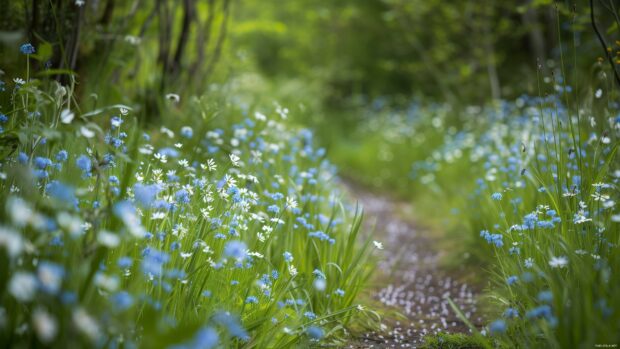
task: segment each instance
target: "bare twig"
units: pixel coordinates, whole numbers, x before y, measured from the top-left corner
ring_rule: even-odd
[[[620,87],[620,76],[618,72],[615,67],[613,60],[613,58],[605,41],[597,26],[594,13],[594,4],[593,0],[590,0],[591,22],[593,28],[596,34],[599,41],[602,46],[609,63],[613,72],[617,83]]]

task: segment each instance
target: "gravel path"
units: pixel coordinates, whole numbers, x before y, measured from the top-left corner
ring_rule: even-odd
[[[374,231],[373,239],[381,241],[384,246],[383,255],[373,280],[373,297],[389,310],[394,310],[407,318],[395,316],[391,319],[388,312],[383,322],[385,331],[368,333],[347,347],[352,348],[415,348],[421,345],[423,336],[438,333],[469,333],[467,326],[456,317],[445,297],[450,297],[475,326],[483,322],[477,315],[476,292],[475,288],[458,280],[463,279],[453,271],[446,270],[439,263],[443,253],[437,249],[437,237],[432,236],[431,232],[416,226],[405,216],[413,210],[410,206],[370,192],[349,183],[350,194],[363,205],[366,228]]]

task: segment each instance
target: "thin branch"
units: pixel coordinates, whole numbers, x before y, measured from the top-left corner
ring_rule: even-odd
[[[105,26],[109,24],[110,23],[113,16],[113,14],[115,6],[115,0],[107,0],[106,4],[104,8],[103,14],[99,21],[99,23]]]
[[[620,87],[620,76],[616,69],[614,64],[613,59],[606,43],[598,28],[595,20],[594,9],[594,5],[593,0],[590,0],[591,22],[593,28],[604,50],[606,56],[613,72],[617,83]]]

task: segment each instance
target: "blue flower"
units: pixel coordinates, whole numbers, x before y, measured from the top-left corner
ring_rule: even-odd
[[[169,260],[169,255],[164,252],[152,249],[148,247],[143,250],[144,258],[142,262],[142,270],[146,275],[150,275],[158,277],[163,275],[163,267]]]
[[[62,162],[66,161],[68,158],[68,152],[65,150],[60,150],[56,155],[56,157],[55,157],[57,161]]]
[[[526,313],[526,317],[529,318],[541,318],[539,317],[550,318],[552,315],[552,311],[550,306],[548,305],[542,305],[540,306],[530,310]]]
[[[151,208],[157,196],[161,189],[158,184],[145,185],[138,183],[133,186],[134,198],[142,207],[147,208]]]
[[[41,289],[45,292],[52,294],[57,294],[60,290],[65,273],[65,269],[60,265],[50,262],[43,261],[39,263],[37,273]]]
[[[490,234],[488,230],[484,230],[480,232],[480,236],[484,238],[489,244],[493,244],[497,247],[502,247],[503,245],[503,236],[500,234]]]
[[[516,283],[518,281],[518,277],[513,275],[513,276],[508,277],[507,280],[506,279],[508,285],[512,285]]]
[[[224,247],[224,255],[228,257],[234,258],[238,260],[243,260],[246,256],[247,247],[245,243],[241,241],[228,241]]]
[[[196,335],[194,339],[193,346],[190,348],[203,349],[209,349],[214,348],[218,345],[219,341],[219,337],[217,331],[211,327],[207,327],[200,330]]]
[[[492,200],[499,201],[502,199],[502,194],[498,192],[496,192],[491,195]]]
[[[309,238],[310,237],[317,238],[321,241],[326,241],[330,240],[330,236],[327,234],[321,231],[317,231],[308,233]]]
[[[112,302],[113,302],[116,309],[120,311],[123,311],[129,308],[133,305],[133,298],[128,292],[124,291],[120,291],[112,296]]]
[[[502,334],[506,332],[506,322],[503,320],[496,320],[490,324],[489,327],[491,334]]]
[[[76,164],[78,168],[82,170],[83,174],[86,176],[90,176],[90,173],[92,169],[92,164],[91,160],[88,156],[84,155],[80,155],[76,160]]]
[[[114,129],[115,129],[121,126],[121,125],[124,121],[121,117],[117,116],[113,116],[110,121],[111,123],[111,128]]]
[[[513,308],[507,308],[504,313],[503,316],[507,318],[515,318],[519,317],[519,311]]]
[[[217,323],[225,327],[232,336],[239,338],[243,340],[250,340],[246,330],[241,326],[239,320],[235,317],[229,313],[225,312],[219,312],[213,316],[213,320]]]
[[[190,196],[188,191],[184,189],[180,189],[175,193],[175,197],[178,203],[186,204],[190,202]]]
[[[315,269],[313,272],[313,275],[317,278],[322,279],[326,279],[326,277],[324,273],[320,270],[319,269]]]
[[[26,164],[28,162],[29,158],[27,154],[23,152],[19,152],[17,159],[19,163],[24,164]]]
[[[34,162],[35,167],[42,170],[46,169],[47,167],[52,165],[52,161],[50,159],[42,157],[35,157]]]
[[[165,156],[169,158],[176,158],[179,156],[179,152],[176,149],[168,147],[167,147],[160,149],[158,153]]]
[[[183,126],[185,127],[182,127],[180,132],[181,136],[188,139],[192,138],[193,134],[193,130],[192,128],[188,126]]]
[[[74,193],[74,189],[58,181],[54,180],[46,185],[46,192],[52,197],[63,203],[73,204],[76,200]]]
[[[537,296],[537,300],[544,303],[548,303],[552,302],[553,298],[553,295],[551,291],[540,291]]]
[[[267,209],[267,211],[275,214],[279,213],[280,209],[277,205],[270,205]]]
[[[289,252],[284,252],[283,255],[285,262],[291,262],[293,259],[293,257],[291,253]]]
[[[245,303],[248,304],[256,304],[258,303],[258,299],[254,296],[248,296],[246,299]]]
[[[307,328],[306,332],[310,338],[314,339],[315,340],[320,340],[324,335],[323,330],[319,327],[315,326],[311,326]]]
[[[335,290],[334,293],[341,297],[345,295],[345,291],[339,288]]]
[[[34,54],[35,52],[35,48],[32,44],[28,43],[27,43],[20,45],[20,52],[23,54],[27,55]]]
[[[304,313],[304,316],[309,319],[312,320],[316,319],[316,314],[310,311],[308,311]]]
[[[118,259],[117,264],[120,269],[126,269],[130,268],[133,264],[133,261],[131,257],[125,256]]]

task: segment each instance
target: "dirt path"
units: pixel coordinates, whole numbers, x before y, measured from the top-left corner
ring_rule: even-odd
[[[473,324],[478,325],[481,321],[477,314],[476,296],[477,292],[474,287],[459,281],[461,277],[441,266],[439,260],[443,257],[437,246],[437,237],[433,237],[430,231],[418,227],[406,217],[412,213],[410,205],[368,191],[356,185],[347,184],[351,195],[364,206],[365,224],[367,229],[374,229],[373,239],[381,241],[384,246],[383,254],[373,281],[373,298],[380,302],[387,310],[393,310],[407,317],[389,316],[383,321],[385,328],[382,333],[369,333],[347,347],[352,348],[415,348],[421,345],[423,337],[428,334],[445,333],[469,333],[467,326],[455,316],[446,298],[450,297],[459,307]]]

